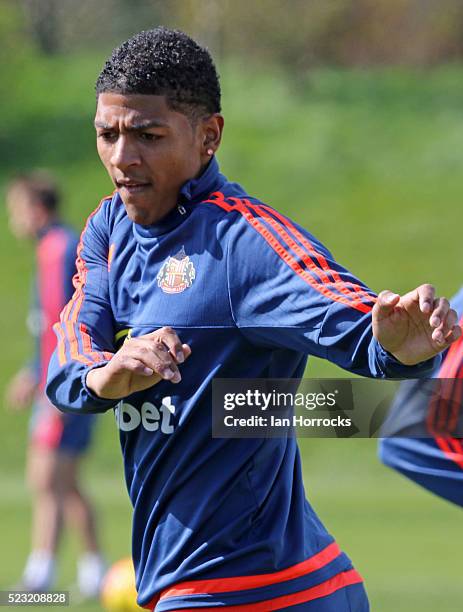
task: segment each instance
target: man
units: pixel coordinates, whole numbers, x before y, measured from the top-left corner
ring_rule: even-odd
[[[380,458],[383,462],[432,492],[458,505],[463,507],[463,448],[461,434],[461,413],[463,385],[463,342],[461,336],[459,341],[454,343],[447,352],[441,366],[434,371],[435,379],[442,379],[441,385],[430,386],[422,381],[406,381],[402,383],[392,406],[389,422],[397,436],[381,440],[379,447]],[[452,299],[452,307],[463,316],[463,289]],[[428,431],[427,437],[406,437],[406,431],[418,428]]]
[[[182,33],[161,28],[135,35],[114,51],[97,80],[96,132],[98,152],[117,190],[102,202],[89,219],[80,241],[76,291],[56,327],[58,346],[49,367],[48,396],[64,410],[79,412],[103,411],[116,406],[128,490],[134,507],[133,548],[139,604],[157,611],[201,609],[225,606],[227,610],[362,611],[369,609],[361,578],[305,500],[298,449],[294,439],[211,439],[211,383],[213,378],[302,377],[308,353],[324,357],[351,371],[370,376],[415,376],[430,371],[436,354],[460,335],[455,314],[444,299],[435,299],[432,287],[426,285],[402,297],[386,291],[378,298],[337,263],[313,236],[220,175],[215,154],[220,144],[224,120],[220,113],[220,89],[215,68],[208,52]],[[117,351],[115,339],[128,338]]]
[[[53,586],[55,571],[55,559],[62,530],[63,514],[77,527],[85,550],[78,564],[78,586],[83,596],[97,596],[104,568],[96,536],[94,512],[82,489],[79,479],[81,458],[88,448],[94,423],[94,416],[64,415],[51,405],[44,393],[48,363],[56,344],[52,326],[59,318],[59,313],[72,294],[72,278],[75,272],[75,259],[77,239],[73,231],[61,223],[59,217],[59,195],[52,179],[44,174],[34,173],[14,179],[7,191],[7,207],[11,231],[19,238],[36,240],[36,273],[33,305],[29,318],[29,327],[36,339],[36,356],[33,362],[18,372],[10,384],[7,394],[8,403],[15,409],[23,409],[33,403],[27,462],[27,478],[33,494],[32,548],[23,573],[21,588],[32,591],[46,591]]]

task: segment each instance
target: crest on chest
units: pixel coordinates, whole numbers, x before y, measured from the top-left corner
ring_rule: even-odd
[[[162,266],[157,276],[157,282],[162,291],[169,294],[174,294],[182,292],[191,286],[196,276],[196,271],[193,263],[185,252],[184,247],[174,256],[169,256]]]

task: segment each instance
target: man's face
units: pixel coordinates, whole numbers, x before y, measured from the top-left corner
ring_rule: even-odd
[[[11,188],[7,194],[6,202],[8,215],[9,227],[13,235],[19,239],[35,237],[38,226],[38,206],[34,201],[30,192],[20,185],[16,185]]]
[[[111,93],[99,94],[95,120],[98,153],[124,203],[129,218],[137,224],[148,225],[159,221],[177,204],[179,191],[184,182],[199,175],[203,163],[204,135],[199,121],[199,127],[193,127],[186,115],[169,109],[164,96],[144,95],[126,95]]]

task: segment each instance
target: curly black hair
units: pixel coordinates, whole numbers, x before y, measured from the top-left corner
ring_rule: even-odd
[[[96,94],[106,93],[164,95],[170,108],[183,113],[192,119],[202,115],[209,115],[221,111],[220,99],[221,95],[218,74],[208,50],[202,47],[183,32],[162,27],[158,27],[151,30],[139,32],[114,50],[104,66],[96,82]]]

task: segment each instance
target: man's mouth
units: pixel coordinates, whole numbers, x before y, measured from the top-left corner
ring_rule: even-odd
[[[141,192],[150,187],[151,183],[142,181],[134,180],[117,180],[116,185],[118,189],[123,189],[130,194],[133,194]]]

